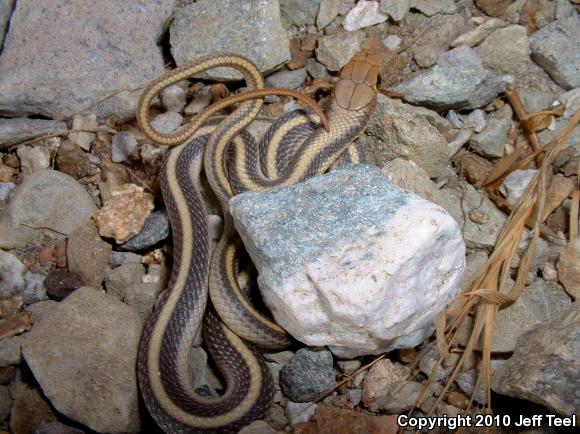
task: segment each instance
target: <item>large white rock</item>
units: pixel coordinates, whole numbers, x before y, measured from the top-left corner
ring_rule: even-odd
[[[258,280],[263,299],[278,323],[297,339],[311,346],[328,345],[337,356],[348,358],[417,345],[433,331],[433,319],[457,294],[461,284],[465,263],[465,245],[456,221],[442,208],[407,191],[393,187],[377,167],[364,165],[348,165],[289,188],[281,188],[261,193],[248,192],[235,197],[229,202],[236,225],[259,272]]]

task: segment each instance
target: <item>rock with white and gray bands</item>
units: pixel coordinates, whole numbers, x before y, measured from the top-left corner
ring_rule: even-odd
[[[121,2],[114,0],[105,0],[97,2],[86,0],[71,2],[67,0],[54,0],[49,8],[40,9],[36,0],[17,1],[0,60],[0,112],[14,116],[32,114],[53,118],[68,117],[86,109],[101,118],[114,114],[122,119],[134,117],[137,100],[142,90],[121,92],[109,98],[102,99],[112,92],[121,89],[134,87],[160,75],[165,71],[162,52],[157,42],[163,33],[174,6],[175,0],[161,0],[153,2]]]
[[[317,60],[326,66],[329,71],[339,71],[352,57],[356,53],[360,50],[366,37],[363,31],[359,30],[352,32],[345,32],[324,36],[319,38],[316,50],[316,56]]]
[[[432,16],[439,13],[446,14],[454,14],[457,10],[457,6],[453,0],[409,0],[410,7],[418,10],[424,14],[428,16]]]
[[[380,167],[387,162],[400,157],[408,159],[414,162],[432,177],[439,176],[448,164],[447,142],[441,130],[445,128],[452,129],[447,121],[436,113],[427,109],[406,104],[398,100],[379,94],[377,107],[370,119],[366,129],[360,140],[375,158]]]
[[[16,118],[10,119],[0,118],[0,150],[19,143],[49,134],[59,136],[67,135],[68,129],[65,123],[51,120],[20,118]]]
[[[477,51],[486,65],[499,74],[509,74],[524,73],[530,60],[530,45],[526,28],[519,25],[513,25],[507,27],[498,29],[489,35],[478,48]]]
[[[161,91],[160,96],[163,107],[168,111],[173,112],[180,112],[185,107],[186,103],[186,91],[181,87],[177,85],[171,85]]]
[[[321,0],[316,18],[316,26],[320,31],[333,21],[340,12],[342,0]]]
[[[580,377],[578,373],[580,369],[580,307],[579,303],[573,303],[559,319],[547,324],[542,324],[520,337],[512,357],[494,372],[492,386],[495,392],[514,397],[531,401],[545,406],[553,412],[564,415],[580,414]]]
[[[375,1],[361,0],[349,12],[346,16],[343,23],[343,27],[349,32],[381,23],[387,20],[388,16],[380,12],[379,7],[379,3]]]
[[[306,78],[306,69],[304,68],[293,70],[294,71],[285,70],[275,73],[267,77],[265,81],[268,86],[276,87],[280,87],[292,89],[296,89],[303,84]]]
[[[516,350],[518,338],[525,333],[538,325],[556,320],[562,316],[572,302],[561,286],[554,282],[547,282],[542,279],[536,279],[532,284],[526,287],[520,297],[510,306],[500,310],[497,314],[492,347],[492,352],[510,352]]]
[[[263,298],[278,323],[297,339],[311,346],[328,346],[339,357],[348,358],[416,345],[432,332],[432,319],[456,294],[462,279],[465,247],[457,224],[443,209],[408,192],[393,187],[377,167],[365,165],[347,165],[289,188],[281,188],[262,193],[244,193],[233,198],[229,205],[236,225],[259,272],[258,281]]]
[[[488,68],[484,67],[482,60],[472,48],[465,46],[460,46],[442,55],[432,69],[415,77],[405,81],[394,87],[393,90],[402,94],[406,101],[414,104],[425,105],[438,110],[455,109],[471,109],[484,106],[493,100],[505,87],[505,81]]]
[[[0,248],[11,249],[9,248],[23,247],[44,229],[52,230],[61,234],[70,234],[74,229],[87,221],[96,209],[94,202],[83,186],[78,183],[74,178],[54,170],[41,170],[30,175],[15,191],[7,207],[0,214]]]
[[[0,3],[0,47],[2,45],[9,22],[13,9],[15,0],[7,0]]]
[[[499,118],[489,118],[485,127],[482,131],[471,136],[470,143],[471,148],[477,153],[483,156],[493,158],[501,158],[504,154],[505,144],[506,144],[508,132],[511,125],[511,119]]]
[[[514,207],[521,197],[529,183],[538,171],[534,169],[527,169],[525,170],[515,170],[506,177],[500,187],[500,192],[505,196],[508,203],[513,207]]]
[[[556,21],[546,26],[539,30],[530,37],[530,42],[533,60],[545,70],[557,84],[568,90],[580,86],[580,35],[580,19],[575,15]]]
[[[453,48],[462,45],[473,47],[477,45],[497,29],[504,27],[508,24],[504,21],[497,18],[491,18],[486,21],[474,29],[467,32],[457,37],[450,45]]]
[[[125,432],[139,432],[138,393],[135,367],[142,324],[136,312],[120,301],[93,288],[85,287],[79,289],[42,316],[25,338],[23,344],[23,355],[34,376],[52,405],[62,414],[98,432],[120,433]]]
[[[0,299],[5,299],[11,297],[20,297],[26,305],[32,303],[48,298],[43,284],[44,276],[32,273],[27,268],[18,258],[10,253],[0,250]]]
[[[336,376],[334,371],[332,354],[326,349],[315,350],[307,348],[302,348],[296,352],[295,356],[286,364],[283,367],[280,372],[280,382],[284,395],[291,400],[295,402],[306,402],[311,401],[321,393],[327,390],[334,384]]]
[[[179,67],[197,58],[218,52],[232,52],[246,56],[255,63],[262,72],[266,73],[273,70],[290,59],[290,55],[288,38],[280,17],[280,6],[278,0],[244,0],[233,2],[229,0],[201,0],[177,11],[170,32],[171,52]],[[206,72],[203,76],[218,80],[229,80],[241,78],[240,74],[228,68],[216,68]]]
[[[137,251],[147,249],[152,247],[160,241],[165,239],[168,237],[170,229],[169,224],[169,220],[166,213],[162,211],[155,211],[149,215],[139,233],[128,241],[120,246],[120,249],[130,251]]]
[[[111,160],[116,163],[122,162],[126,160],[136,151],[138,145],[137,140],[134,134],[130,131],[122,131],[115,134],[112,139],[111,156]]]
[[[380,11],[389,15],[394,21],[399,22],[404,19],[409,12],[410,8],[410,0],[380,0]]]
[[[288,24],[292,24],[298,26],[311,25],[315,24],[315,22],[321,0],[278,0],[279,4],[282,21]]]
[[[182,115],[178,113],[174,112],[166,112],[160,114],[156,116],[152,119],[151,124],[154,128],[161,133],[167,134],[172,132],[181,126],[183,119]]]

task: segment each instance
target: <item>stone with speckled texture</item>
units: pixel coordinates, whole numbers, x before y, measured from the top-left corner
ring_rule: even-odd
[[[264,300],[277,322],[296,338],[310,346],[328,345],[337,356],[349,358],[365,354],[376,354],[396,348],[415,346],[433,331],[433,318],[457,293],[463,276],[465,247],[458,225],[442,208],[409,192],[393,187],[378,168],[365,165],[349,165],[289,188],[281,188],[262,193],[244,193],[230,200],[230,208],[236,225],[259,272],[258,281]]]

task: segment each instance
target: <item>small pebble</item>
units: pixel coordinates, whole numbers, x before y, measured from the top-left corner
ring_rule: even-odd
[[[335,377],[332,354],[327,350],[314,350],[307,348],[302,348],[296,352],[296,354],[282,369],[280,373],[280,382],[284,395],[293,401],[298,402],[306,402],[315,398],[321,393],[332,387],[335,381]]]
[[[182,125],[183,120],[182,116],[178,113],[174,112],[167,112],[158,115],[151,121],[151,125],[152,125],[154,129],[163,134],[171,133]]]
[[[547,281],[557,281],[558,279],[558,272],[554,265],[550,263],[546,263],[542,264],[541,269],[543,279]]]
[[[22,145],[17,148],[17,154],[20,160],[22,173],[27,175],[40,170],[49,168],[51,163],[51,152],[46,148],[39,146],[30,146]]]
[[[397,49],[400,45],[402,41],[401,38],[395,35],[389,35],[389,36],[383,39],[383,44],[388,48],[392,50],[393,50]]]
[[[124,252],[112,251],[109,257],[108,262],[111,267],[118,267],[125,264],[130,263],[136,263],[140,264],[142,261],[142,256],[131,252]]]
[[[116,163],[122,162],[128,159],[136,150],[138,145],[137,140],[135,136],[132,132],[128,131],[121,131],[113,136],[112,140],[111,155],[111,160]]]
[[[86,115],[76,115],[73,117],[72,130],[83,130],[81,131],[73,131],[69,133],[68,138],[74,143],[86,151],[90,150],[91,146],[95,139],[98,126],[97,119],[95,114],[90,114]]]
[[[186,93],[184,89],[177,85],[172,85],[162,90],[160,94],[162,105],[169,112],[180,112],[185,107],[186,103]]]
[[[307,422],[315,413],[318,405],[310,402],[300,403],[288,401],[286,405],[286,410],[288,418],[291,424],[295,425],[301,422]]]
[[[76,273],[57,269],[48,273],[44,281],[44,285],[48,296],[54,300],[61,301],[77,289],[83,285],[80,275]]]
[[[7,199],[10,193],[16,186],[14,183],[10,182],[0,182],[0,201],[3,201]]]

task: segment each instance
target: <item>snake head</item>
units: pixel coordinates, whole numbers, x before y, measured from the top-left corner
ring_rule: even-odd
[[[361,50],[353,56],[349,62],[342,69],[339,80],[334,87],[333,97],[336,103],[342,108],[349,111],[362,110],[369,113],[373,110],[376,103],[377,85],[379,70],[380,60],[377,54],[371,51],[365,50]]]

